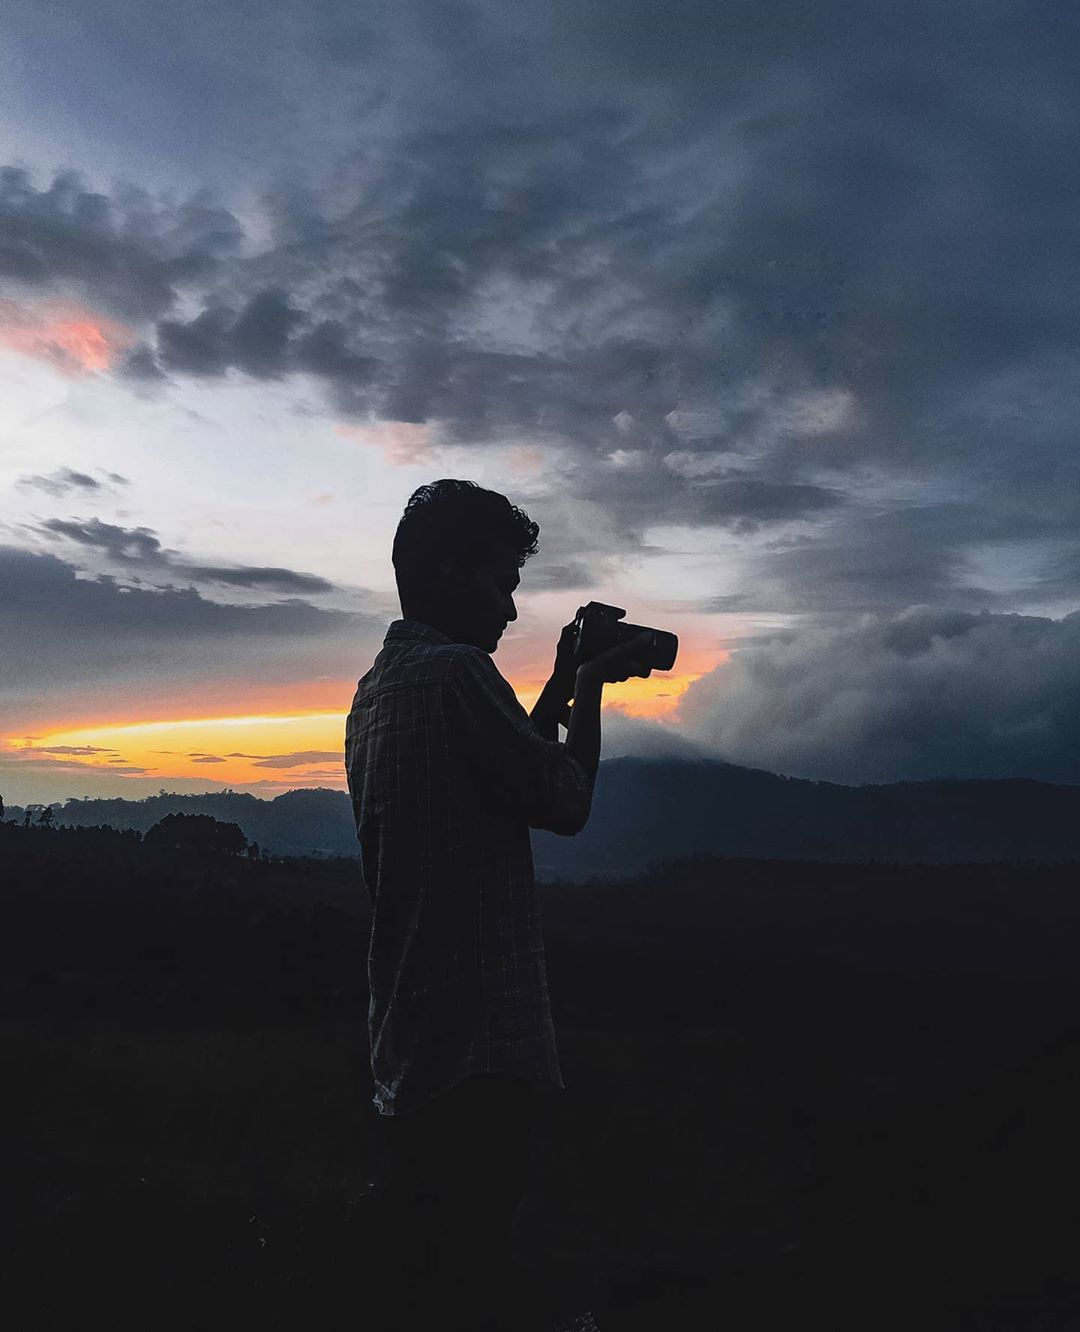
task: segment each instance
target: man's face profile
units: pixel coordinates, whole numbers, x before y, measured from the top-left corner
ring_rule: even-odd
[[[502,547],[489,560],[471,570],[447,561],[442,568],[441,590],[432,606],[429,620],[455,641],[472,644],[490,653],[495,652],[506,625],[518,618],[513,595],[521,580],[516,557],[508,550]]]

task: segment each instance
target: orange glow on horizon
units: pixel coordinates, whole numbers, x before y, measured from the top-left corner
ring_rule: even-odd
[[[69,765],[74,763],[90,772],[153,778],[166,787],[171,779],[207,779],[208,785],[253,786],[265,788],[268,794],[303,786],[346,787],[343,765],[344,713],[314,713],[300,715],[179,718],[51,731],[19,743],[9,738],[3,756],[18,761],[20,754],[39,762],[53,757]]]
[[[345,715],[358,682],[354,679],[318,679],[277,684],[261,684],[239,680],[187,683],[167,681],[158,692],[144,683],[127,693],[122,687],[111,690],[107,700],[98,705],[86,697],[74,703],[69,711],[58,714],[54,707],[50,715],[25,715],[19,719],[17,732],[9,725],[6,733],[37,736],[98,730],[109,730],[144,724],[167,722],[183,723],[194,717],[281,716],[298,717],[329,713]]]
[[[24,739],[8,732],[0,755],[17,763],[20,755],[39,763],[62,762],[76,787],[78,771],[153,779],[166,787],[173,779],[205,779],[211,788],[220,785],[255,788],[269,796],[302,786],[325,786],[344,790],[343,745],[345,718],[352,691],[343,702],[340,682],[333,685],[334,705],[331,709],[299,709],[285,713],[261,712],[235,716],[160,716],[149,719],[35,726],[35,734]],[[661,720],[675,710],[678,698],[699,674],[661,675],[607,685],[603,706],[639,718]],[[543,684],[534,682],[514,689],[525,711],[531,711]]]
[[[110,368],[118,354],[128,349],[136,339],[133,332],[122,324],[74,304],[49,301],[33,309],[12,301],[0,300],[0,345],[48,364],[69,378],[99,373]]]
[[[605,687],[605,705],[630,716],[648,720],[661,721],[676,710],[678,698],[705,672],[700,673],[672,674],[662,673],[646,678],[633,678],[618,684],[610,684]]]

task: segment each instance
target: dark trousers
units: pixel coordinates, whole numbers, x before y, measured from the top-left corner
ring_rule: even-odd
[[[510,1077],[483,1075],[468,1078],[415,1110],[383,1119],[387,1171],[382,1198],[383,1232],[378,1283],[383,1291],[384,1326],[406,1329],[515,1329],[527,1327],[527,1313],[519,1309],[523,1294],[512,1256],[513,1218],[525,1191],[539,1093],[535,1084]]]

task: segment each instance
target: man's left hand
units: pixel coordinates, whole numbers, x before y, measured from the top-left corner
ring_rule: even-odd
[[[576,619],[562,629],[556,652],[556,660],[547,688],[560,703],[567,703],[574,695],[577,668],[576,651],[577,640]]]

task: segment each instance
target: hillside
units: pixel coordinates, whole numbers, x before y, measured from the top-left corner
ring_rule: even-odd
[[[621,758],[601,763],[590,822],[574,839],[534,830],[533,841],[538,878],[609,877],[643,872],[654,861],[695,854],[792,860],[946,863],[1021,860],[1049,862],[1080,860],[1080,788],[1023,780],[947,780],[853,787],[791,778],[713,761]],[[60,825],[147,829],[170,812],[201,813],[240,825],[248,839],[272,854],[298,856],[356,856],[357,846],[348,795],[318,788],[289,792],[269,801],[230,791],[200,795],[163,794],[142,800],[70,800],[55,810]]]
[[[721,1324],[749,1332],[822,1324],[836,1331],[1046,1332],[1080,1326],[1075,1254],[1080,1053],[1077,969],[1080,909],[1071,865],[853,865],[697,859],[607,883],[550,883],[543,890],[546,949],[565,1090],[553,1098],[548,1138],[518,1223],[518,1251],[568,1308],[592,1308],[603,1332],[711,1331]],[[5,1293],[9,1326],[72,1332],[99,1326],[173,1332],[339,1327],[352,1315],[378,1257],[380,1133],[367,1063],[365,952],[371,909],[350,862],[178,856],[110,829],[24,829],[0,826],[0,987],[5,1003],[0,1059],[11,1094],[0,1104],[0,1130],[11,1144],[4,1186],[17,1226]],[[371,1326],[389,1321],[368,1302]]]
[[[533,834],[538,877],[617,876],[641,872],[656,861],[692,854],[755,858],[841,862],[888,861],[926,863],[988,862],[997,860],[1072,861],[1080,859],[1080,788],[1023,780],[944,780],[855,787],[784,777],[773,773],[710,761],[650,761],[621,757],[601,765],[589,824],[576,838],[566,839],[541,831]]]

